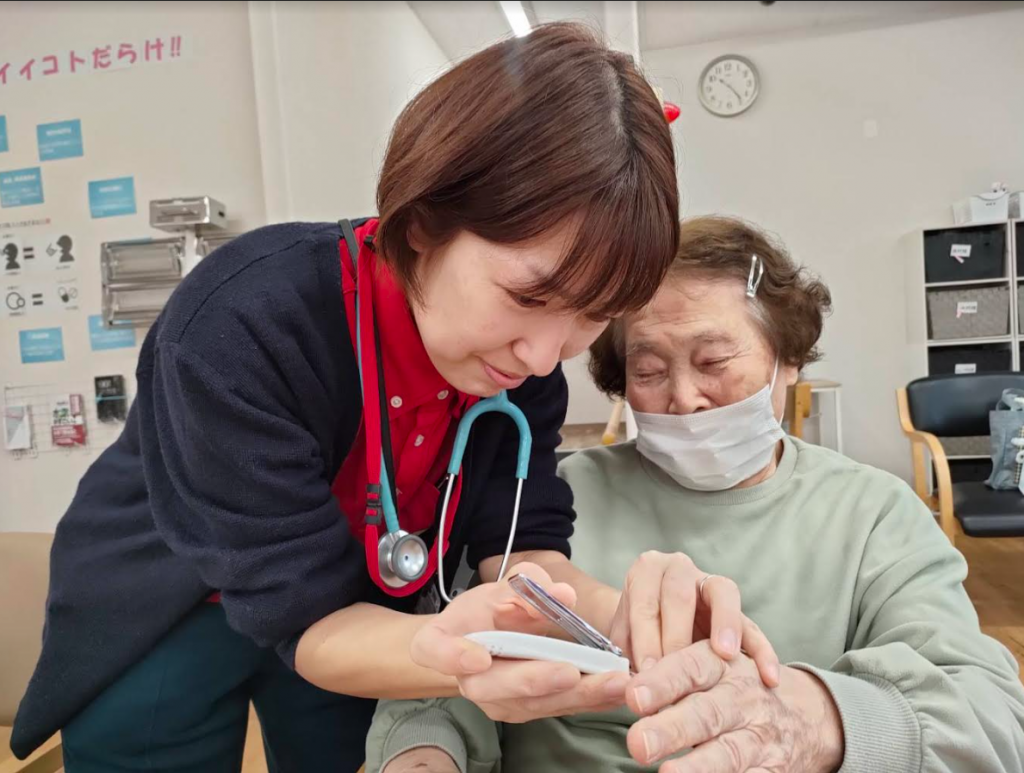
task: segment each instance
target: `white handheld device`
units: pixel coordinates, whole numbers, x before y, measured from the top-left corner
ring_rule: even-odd
[[[519,574],[509,579],[509,584],[515,592],[548,620],[572,638],[573,642],[542,636],[506,631],[487,631],[468,634],[467,638],[485,647],[494,656],[508,658],[564,662],[574,666],[583,673],[594,674],[613,672],[630,673],[630,663],[621,650],[606,637],[548,593],[538,584],[525,575]]]
[[[581,673],[592,674],[615,672],[630,673],[630,660],[610,652],[579,644],[549,637],[506,631],[484,631],[467,634],[466,638],[486,648],[491,655],[504,658],[548,661],[567,663],[577,668]]]

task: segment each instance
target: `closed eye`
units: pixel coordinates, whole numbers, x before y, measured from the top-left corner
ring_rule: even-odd
[[[663,375],[663,371],[637,371],[632,374],[631,378],[640,383],[650,383]]]
[[[729,357],[703,361],[699,366],[700,370],[713,371],[718,371],[723,369],[728,364],[731,359]]]
[[[514,303],[523,308],[540,308],[546,306],[547,302],[542,299],[533,297],[512,291],[505,290]]]

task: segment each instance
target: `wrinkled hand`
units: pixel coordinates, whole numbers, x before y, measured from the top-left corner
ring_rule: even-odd
[[[629,730],[626,741],[631,755],[641,764],[651,764],[691,747],[689,755],[662,763],[658,773],[827,773],[838,769],[843,761],[843,731],[837,708],[823,684],[810,673],[785,667],[779,689],[766,689],[753,661],[742,654],[729,663],[720,658],[705,641],[667,656],[656,665],[634,678],[626,692],[629,707],[641,717]]]
[[[563,663],[493,659],[485,648],[464,638],[467,633],[490,630],[512,630],[541,635],[553,634],[551,624],[511,589],[506,578],[499,583],[488,583],[461,594],[439,615],[416,634],[411,645],[411,658],[417,664],[457,678],[462,695],[475,703],[492,719],[505,722],[525,722],[537,718],[604,710],[622,705],[629,676],[621,673],[582,676],[575,667]],[[524,562],[516,565],[509,575],[526,574],[570,609],[575,605],[575,593],[570,585],[553,582],[547,572],[536,565]]]
[[[453,759],[444,751],[438,747],[418,747],[399,754],[395,757],[382,769],[381,773],[458,773],[458,768]]]
[[[756,662],[763,681],[769,688],[779,684],[779,660],[767,638],[755,623],[742,614],[739,588],[730,578],[715,575],[706,581],[701,594],[700,583],[709,574],[696,566],[689,557],[682,553],[666,554],[650,550],[641,555],[629,570],[619,604],[611,625],[611,639],[630,659],[638,671],[643,672],[667,655],[686,648],[696,641],[710,639],[712,649],[722,658],[732,661],[742,650]]]

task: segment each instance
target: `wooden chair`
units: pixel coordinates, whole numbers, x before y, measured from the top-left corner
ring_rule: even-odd
[[[938,515],[940,528],[955,545],[957,537],[965,534],[972,537],[1024,537],[1024,498],[1018,490],[1002,491],[991,490],[983,481],[953,482],[948,458],[938,438],[989,435],[989,413],[998,403],[1005,388],[1024,388],[1024,373],[988,373],[971,375],[936,376],[916,380],[896,392],[900,426],[911,443],[915,492]],[[935,493],[929,485],[927,461],[930,455],[935,475]]]
[[[809,382],[801,381],[787,388],[787,401],[785,414],[789,435],[803,440],[803,428],[804,422],[810,415],[812,404],[812,386]]]
[[[11,757],[0,762],[0,773],[55,773],[63,769],[63,759],[60,738],[59,734],[54,736],[28,758],[24,762]]]
[[[13,722],[16,711],[40,653],[49,573],[49,555],[53,535],[38,533],[0,533],[0,587],[8,589],[0,598],[0,717],[0,726],[9,727]],[[62,768],[63,762],[59,733],[24,761],[0,756],[0,773],[53,773]]]
[[[619,430],[621,426],[623,414],[625,407],[625,400],[619,397],[613,404],[611,414],[601,439],[603,445],[611,445],[617,442]]]

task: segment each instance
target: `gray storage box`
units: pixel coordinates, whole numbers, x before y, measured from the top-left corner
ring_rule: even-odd
[[[959,289],[927,290],[927,302],[930,336],[931,340],[950,340],[1004,336],[1009,334],[1010,287],[1004,286],[988,287],[978,286]]]
[[[194,196],[150,201],[150,223],[153,228],[174,232],[196,227],[211,229],[223,229],[227,226],[226,208],[223,203],[208,196]]]
[[[949,437],[940,438],[940,442],[948,456],[989,456],[991,452],[991,443],[989,435],[983,436]]]

